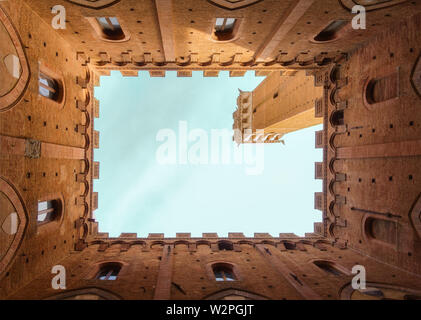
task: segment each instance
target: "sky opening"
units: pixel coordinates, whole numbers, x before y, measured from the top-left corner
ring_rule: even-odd
[[[313,232],[313,223],[322,220],[321,212],[314,209],[314,192],[322,192],[322,182],[314,179],[314,162],[322,161],[322,150],[314,147],[314,132],[322,129],[322,124],[288,134],[283,137],[285,144],[262,144],[264,159],[260,159],[263,170],[258,174],[250,174],[251,164],[234,162],[233,157],[225,162],[212,162],[212,139],[215,132],[232,132],[233,119],[231,114],[235,111],[238,89],[251,92],[265,77],[254,77],[254,72],[247,72],[244,77],[229,77],[228,72],[220,72],[219,77],[213,78],[202,77],[202,72],[194,72],[191,78],[178,78],[175,71],[169,71],[164,78],[151,78],[148,72],[142,70],[137,77],[122,77],[118,71],[113,71],[109,77],[101,77],[101,85],[95,89],[95,97],[100,100],[100,118],[95,120],[95,129],[100,131],[100,148],[94,151],[95,161],[100,161],[100,179],[94,181],[94,191],[99,192],[99,206],[94,213],[101,232],[109,232],[111,237],[116,237],[125,232],[136,232],[139,237],[147,237],[148,233],[165,233],[165,237],[174,237],[177,232],[190,232],[193,237],[200,237],[203,232],[217,232],[220,237],[227,236],[227,232],[241,232],[250,237],[256,232],[266,232],[276,237],[280,233],[294,233],[302,237],[305,232]],[[207,141],[209,161],[200,163],[189,161],[189,156],[200,139],[201,147]],[[162,163],[158,155],[170,142],[175,144],[175,163]],[[235,153],[236,144],[231,139],[228,147]],[[201,148],[199,152],[203,161],[206,156]],[[189,140],[189,135],[196,135],[198,140]],[[164,138],[171,132],[173,133],[171,140]],[[249,151],[257,157],[257,151]]]

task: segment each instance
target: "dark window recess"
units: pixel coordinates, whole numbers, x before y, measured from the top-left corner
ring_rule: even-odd
[[[219,250],[223,250],[232,251],[233,249],[233,244],[228,242],[219,242],[218,244],[218,248]]]
[[[392,244],[396,244],[396,234],[397,230],[396,223],[392,221],[388,220],[379,219],[373,218],[367,218],[365,225],[365,231],[368,236],[377,240],[387,243]]]
[[[61,207],[61,202],[58,200],[50,200],[46,201],[39,201],[38,204],[38,211],[37,220],[38,224],[44,224],[58,219],[60,215]]]
[[[213,267],[213,270],[216,282],[217,281],[234,281],[237,279],[236,278],[234,274],[232,266],[228,265],[217,265]]]
[[[335,111],[332,113],[331,120],[332,125],[335,126],[344,125],[344,111],[342,110],[338,110],[340,111]]]
[[[215,24],[214,29],[214,33],[213,35],[216,40],[221,41],[225,41],[230,40],[235,37],[234,36],[234,31],[236,26],[237,20],[234,18],[217,18]]]
[[[273,96],[273,100],[274,99],[278,97],[278,92],[275,92]]]
[[[321,269],[327,273],[332,274],[336,276],[340,276],[343,274],[336,268],[335,268],[333,264],[327,261],[314,261],[314,264]]]
[[[389,100],[398,97],[398,73],[393,74],[383,78],[378,79],[374,79],[369,82],[366,89],[366,98],[368,103],[373,104]]]
[[[345,20],[336,20],[332,22],[319,33],[314,39],[316,41],[321,42],[330,41],[336,39],[338,36],[339,31],[349,22]]]
[[[96,279],[101,280],[116,280],[119,273],[121,269],[121,266],[118,264],[112,263],[108,263],[102,266],[101,266],[100,270],[96,276]]]
[[[100,27],[104,37],[105,38],[109,40],[121,40],[125,38],[125,35],[123,31],[117,18],[115,17],[100,17],[96,19]]]
[[[52,100],[58,101],[59,99],[59,86],[57,81],[40,72],[39,75],[39,94],[43,96]]]

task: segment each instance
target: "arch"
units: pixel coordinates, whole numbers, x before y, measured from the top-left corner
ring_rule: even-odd
[[[223,282],[230,281],[234,281],[238,280],[234,270],[234,266],[232,264],[224,262],[220,262],[218,263],[213,263],[211,267],[212,267],[212,271],[214,276],[214,280]]]
[[[190,242],[186,240],[177,240],[175,241],[174,242],[174,247],[176,247],[178,245],[183,245],[181,244],[189,246]]]
[[[317,267],[325,272],[325,273],[333,275],[337,277],[346,276],[352,275],[351,274],[351,272],[350,272],[344,267],[340,265],[335,262],[328,260],[313,260],[312,263]]]
[[[124,265],[118,262],[105,262],[98,265],[97,270],[95,274],[94,279],[100,280],[111,281],[116,280],[123,266]]]
[[[197,241],[196,242],[196,246],[202,245],[206,245],[210,247],[211,246],[211,242],[207,240],[199,240]]]
[[[369,300],[391,300],[421,300],[421,292],[419,289],[415,289],[389,284],[381,283],[367,282],[365,290],[352,288],[352,283],[348,283],[340,289],[339,294],[341,300],[360,300],[364,299]]]
[[[38,217],[37,215],[38,226],[44,225],[44,224],[59,220],[61,219],[62,215],[63,207],[62,200],[60,199],[50,199],[46,200],[39,200],[38,203]]]
[[[108,290],[100,288],[94,287],[84,287],[86,288],[81,288],[70,290],[45,298],[44,300],[122,300],[122,297]]]
[[[245,244],[249,245],[254,247],[255,245],[256,244],[252,241],[246,240],[240,240],[236,243],[240,245]]]
[[[335,223],[330,223],[328,230],[329,231],[329,235],[334,238],[336,238],[336,232]]]
[[[206,296],[201,299],[206,300],[271,300],[268,297],[258,294],[240,289],[232,288],[228,288],[216,292]],[[238,298],[236,297],[241,297],[245,299]]]
[[[13,58],[12,64],[12,69],[16,69],[17,73],[13,70],[12,75],[6,71],[6,65],[4,60],[6,57],[0,57],[0,69],[2,76],[2,83],[0,83],[0,91],[6,91],[0,94],[0,112],[7,111],[17,104],[23,96],[29,84],[30,74],[29,64],[19,35],[11,20],[5,11],[0,6],[0,26],[2,24],[7,35],[5,35],[6,43],[2,43],[2,46],[10,49],[10,52],[5,55],[12,54],[18,59]],[[2,90],[2,85],[5,85],[4,90]]]
[[[264,240],[260,243],[263,244],[265,244],[270,245],[276,247],[276,243],[277,242],[268,240]]]
[[[130,40],[130,34],[127,29],[125,29],[123,20],[121,17],[109,16],[102,16],[98,17],[87,17],[85,18],[91,25],[99,39],[108,42],[125,42]],[[127,62],[121,62],[113,59],[113,63],[119,65],[119,63],[127,64]]]
[[[396,222],[392,219],[386,218],[382,218],[369,214],[364,216],[362,225],[363,229],[364,238],[369,241],[374,241],[380,244],[386,245],[394,247],[398,242],[398,227]]]
[[[129,245],[131,247],[137,245],[141,245],[143,247],[147,246],[146,245],[146,241],[140,240],[135,240],[137,241],[130,242]]]
[[[110,243],[110,247],[116,245],[128,244],[128,243],[122,240],[116,240],[111,242]]]
[[[14,232],[9,232],[9,234],[1,235],[3,252],[0,251],[1,256],[0,263],[0,275],[2,275],[9,266],[15,257],[17,251],[20,247],[26,231],[28,218],[27,211],[21,196],[12,184],[0,176],[0,195],[1,197],[0,216],[2,228],[0,229],[0,233],[4,232],[6,227],[5,223],[11,213],[10,211],[14,211],[15,215],[13,220],[6,224],[10,227],[7,229]],[[5,205],[9,203],[9,207]],[[7,210],[8,208],[12,210]]]
[[[230,251],[234,250],[234,247],[232,242],[227,240],[221,240],[217,242],[219,251],[220,250],[225,250]]]
[[[301,239],[303,240],[299,240],[298,243],[301,243],[307,245],[313,246],[313,242],[309,240]]]
[[[289,250],[294,250],[298,249],[296,247],[296,243],[289,241],[283,240],[285,241],[281,241],[281,243],[283,243],[286,249]]]
[[[335,196],[336,192],[335,194],[334,186],[337,181],[336,182],[333,178],[332,180],[330,180],[328,188],[330,193],[331,193],[332,196]]]
[[[78,5],[84,7],[95,9],[101,9],[112,6],[113,5],[121,1],[119,0],[65,0],[73,4]]]
[[[339,0],[342,5],[342,6],[350,11],[352,11],[352,9],[356,4],[360,5],[364,5],[366,11],[372,11],[394,6],[407,2],[407,0],[373,0],[369,2],[370,1],[358,0]]]
[[[232,41],[236,39],[239,32],[240,25],[242,21],[238,18],[230,17],[220,17],[213,20],[213,29],[211,35],[211,39],[218,42],[228,42]],[[230,59],[229,64],[232,63]]]
[[[411,224],[413,228],[419,239],[421,239],[421,193],[420,193],[414,203],[410,211],[409,216]]]
[[[150,244],[150,248],[153,248],[155,246],[164,246],[165,244],[165,242],[160,240],[156,240],[154,241]]]
[[[341,79],[341,68],[337,65],[335,65],[332,69],[329,76],[330,80],[333,83],[337,83],[335,82]]]
[[[44,63],[40,63],[39,66],[38,80],[39,90],[39,95],[43,100],[52,105],[62,108],[64,107],[66,99],[66,88],[64,78],[62,74],[51,69]]]
[[[332,133],[329,139],[329,145],[331,149],[335,152],[336,152],[337,148],[337,146],[335,144],[335,139],[338,134],[336,133]]]
[[[344,110],[336,110],[332,112],[330,118],[330,122],[333,127],[344,125]]]
[[[337,40],[345,34],[350,28],[350,21],[346,20],[339,19],[339,20],[330,21],[312,40],[312,42],[319,43],[324,43],[331,42]]]
[[[234,10],[243,8],[257,3],[263,0],[239,0],[235,1],[223,0],[206,0],[211,4],[217,6],[224,9],[230,10]]]
[[[332,241],[324,240],[325,239],[320,239],[314,242],[315,244],[320,243],[332,246]]]
[[[399,74],[397,70],[392,71],[388,70],[389,72],[384,72],[375,78],[367,78],[364,85],[363,90],[363,102],[366,107],[370,110],[374,110],[378,107],[384,107],[392,105],[399,100]]]
[[[90,139],[88,134],[84,135],[85,139],[85,144],[84,148],[87,150],[89,149],[90,143]]]
[[[39,198],[37,207],[38,211],[37,219],[38,231],[41,232],[49,232],[56,229],[63,223],[65,214],[65,204],[63,195],[60,193],[52,193]],[[42,218],[45,217],[45,219]]]

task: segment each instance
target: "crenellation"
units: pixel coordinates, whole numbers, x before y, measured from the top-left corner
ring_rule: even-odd
[[[166,1],[70,0],[0,0],[0,220],[0,299],[309,299],[421,299],[420,221],[421,99],[420,54],[421,3],[416,1],[381,1],[251,0]],[[196,238],[188,232],[176,233],[174,237],[166,237],[164,233],[150,233],[146,236],[122,232],[117,238],[102,230],[94,214],[100,201],[93,185],[100,176],[100,163],[94,160],[94,150],[100,148],[99,131],[95,130],[94,120],[100,116],[100,102],[95,98],[94,88],[100,86],[101,76],[110,76],[112,71],[119,71],[123,77],[138,77],[140,71],[147,71],[150,77],[165,77],[167,71],[177,72],[177,77],[191,77],[194,71],[200,71],[204,77],[218,77],[221,71],[227,71],[230,77],[242,77],[248,71],[265,78],[254,91],[239,91],[233,129],[238,129],[233,138],[238,143],[282,143],[285,134],[322,123],[323,129],[315,134],[315,147],[323,152],[323,160],[314,164],[314,178],[322,181],[322,189],[314,193],[314,208],[322,212],[322,221],[314,223],[313,230],[301,236],[291,233],[280,233],[276,236],[258,231],[251,236],[231,231],[225,237],[209,231]],[[51,287],[51,267],[62,264],[71,276],[65,291],[59,293]],[[378,296],[352,288],[352,268],[361,264],[366,270],[368,285]],[[352,9],[356,2],[365,5],[369,22],[366,29],[352,29]],[[66,7],[66,29],[52,29],[50,8],[58,3]],[[96,18],[114,19],[114,31],[106,30]],[[226,31],[221,33],[217,18],[225,20]],[[40,209],[39,203],[46,203],[48,213]],[[232,27],[226,27],[227,19],[233,19]],[[114,281],[100,279],[115,275]]]

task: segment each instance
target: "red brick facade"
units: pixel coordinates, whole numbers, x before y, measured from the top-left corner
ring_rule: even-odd
[[[421,4],[416,1],[373,1],[367,5],[367,30],[355,30],[350,27],[353,5],[362,1],[312,0],[288,1],[162,0],[89,1],[79,0],[14,0],[0,3],[0,299],[369,299],[374,298],[421,299],[421,197],[421,116],[420,53]],[[200,238],[191,238],[189,233],[178,234],[176,238],[167,238],[162,234],[150,234],[146,239],[125,232],[117,239],[100,232],[93,214],[100,196],[93,188],[93,180],[100,177],[100,164],[93,160],[94,149],[100,147],[100,133],[94,129],[94,119],[100,116],[99,102],[94,99],[94,87],[100,85],[100,76],[109,75],[111,70],[119,70],[124,76],[137,76],[139,70],[148,70],[152,76],[165,76],[166,70],[176,70],[180,77],[191,76],[191,71],[200,70],[206,76],[218,76],[218,71],[227,70],[234,77],[253,69],[258,77],[277,72],[285,76],[300,70],[314,76],[314,85],[323,89],[323,99],[314,100],[315,117],[323,119],[324,129],[316,134],[315,146],[323,149],[323,162],[316,164],[315,177],[323,180],[323,190],[315,195],[315,208],[323,211],[323,221],[315,224],[314,232],[300,238],[292,234],[256,234],[252,239],[233,232],[226,239],[207,232]],[[92,25],[96,17],[117,17],[125,37],[116,42]],[[216,18],[237,18],[232,39],[219,42],[212,33]],[[53,78],[61,96],[55,100],[39,94],[40,73]],[[353,269],[357,265],[365,266],[368,292],[352,289]],[[52,267],[63,265],[66,271],[66,290],[52,289]],[[53,29],[51,8],[58,4],[66,9],[66,29]],[[60,214],[46,217],[48,223],[40,223],[39,201],[51,206]],[[348,21],[347,26],[330,34],[322,32],[333,21]],[[289,94],[303,98],[294,85]],[[19,61],[12,71],[5,61]]]

